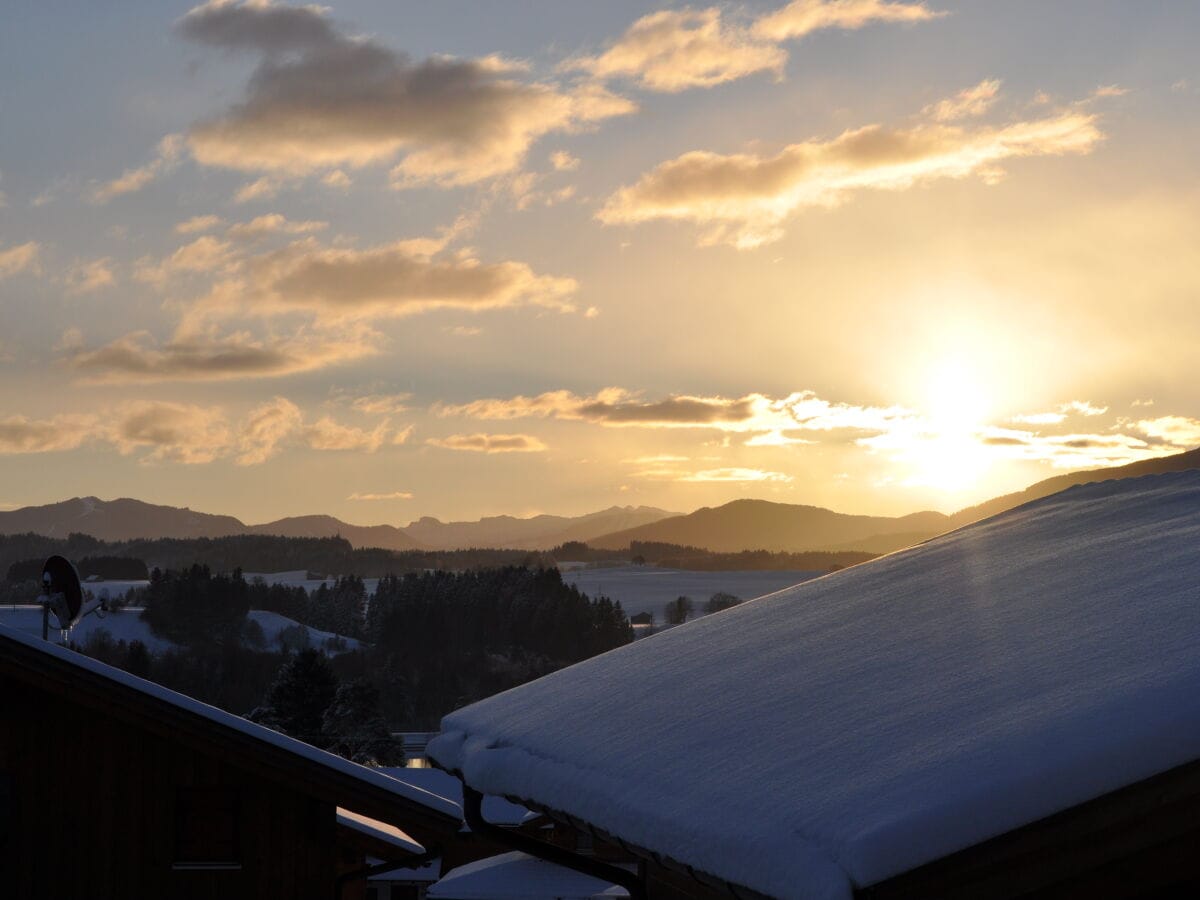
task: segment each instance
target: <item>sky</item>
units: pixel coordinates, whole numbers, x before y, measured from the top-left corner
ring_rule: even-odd
[[[1200,392],[1193,365],[1200,328],[1200,70],[1194,52],[1200,9],[1194,2],[767,0],[711,6],[570,0],[420,3],[349,0],[331,5],[157,2],[15,4],[0,36],[0,509],[84,496],[129,497],[262,521],[320,511],[360,524],[544,513],[575,515],[619,504],[687,511],[746,496],[885,515],[960,508],[1060,472],[1173,454],[1200,445]]]

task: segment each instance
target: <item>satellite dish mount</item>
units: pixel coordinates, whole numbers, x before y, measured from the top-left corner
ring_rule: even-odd
[[[43,566],[42,579],[43,594],[37,599],[43,609],[42,638],[47,641],[49,630],[49,619],[52,612],[57,621],[63,644],[66,644],[71,630],[80,619],[93,612],[107,612],[105,597],[85,611],[85,599],[91,599],[90,593],[85,597],[79,577],[73,565],[62,556],[55,555],[48,558]]]

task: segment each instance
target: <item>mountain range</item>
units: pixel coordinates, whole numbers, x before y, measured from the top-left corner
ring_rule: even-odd
[[[573,540],[604,549],[625,549],[632,540],[696,546],[716,552],[846,550],[886,553],[1076,485],[1110,479],[1200,468],[1200,449],[1122,466],[1069,473],[1043,480],[1022,491],[1000,496],[949,515],[928,510],[897,517],[849,515],[818,507],[744,499],[682,515],[651,507],[618,506],[577,517],[542,515],[525,518],[494,516],[471,522],[443,522],[427,516],[402,528],[389,525],[357,526],[326,515],[292,517],[250,526],[236,518],[123,498],[109,501],[88,497],[0,512],[0,535],[31,532],[60,538],[79,531],[110,542],[140,538],[190,538],[253,534],[299,537],[342,537],[357,547],[446,550],[468,548],[548,549]]]
[[[1004,495],[949,515],[929,511],[894,517],[847,515],[816,507],[775,503],[761,500],[738,500],[713,508],[705,507],[694,512],[596,538],[590,545],[611,550],[628,546],[631,541],[652,541],[695,546],[718,552],[736,552],[745,549],[797,552],[816,550],[860,550],[884,554],[1076,485],[1104,480],[1200,468],[1200,449],[1121,466],[1068,473],[1040,481],[1020,492]]]
[[[378,547],[391,550],[429,549],[442,550],[482,547],[522,549],[549,549],[568,541],[587,541],[609,532],[641,525],[678,514],[649,507],[615,507],[577,517],[541,515],[522,519],[509,516],[488,517],[475,522],[443,522],[426,517],[404,528],[388,525],[359,526],[325,515],[291,517],[249,526],[237,518],[124,498],[107,501],[91,496],[45,505],[0,512],[0,534],[34,533],[64,538],[71,533],[84,533],[108,542],[145,538],[195,538],[253,534],[293,537],[344,537],[355,547]]]

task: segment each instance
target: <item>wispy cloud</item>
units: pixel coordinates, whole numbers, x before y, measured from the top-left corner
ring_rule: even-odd
[[[456,434],[441,438],[430,438],[425,442],[433,446],[452,450],[478,452],[490,454],[520,452],[542,452],[548,448],[540,439],[531,435],[521,434],[497,434],[475,433],[473,434]]]
[[[223,219],[213,214],[195,216],[174,225],[174,231],[179,234],[189,234],[213,230],[223,224]]]
[[[135,332],[97,348],[74,346],[65,349],[64,363],[87,382],[104,383],[171,381],[205,381],[282,376],[321,369],[377,353],[377,343],[372,334],[359,330],[347,332],[302,332],[292,337],[256,339],[241,333],[224,336],[205,335],[177,338],[158,345],[148,332]]]
[[[755,33],[763,37],[778,41],[801,38],[819,30],[829,29],[856,30],[875,23],[913,23],[931,20],[947,14],[928,8],[924,2],[906,3],[883,0],[793,0],[784,7],[759,19],[754,26]]]
[[[661,164],[632,185],[622,188],[610,197],[596,217],[606,224],[632,224],[659,219],[687,221],[703,227],[701,244],[728,243],[745,249],[781,238],[785,219],[806,207],[839,205],[861,190],[903,190],[938,179],[978,176],[990,184],[1002,177],[1001,163],[1024,157],[1089,153],[1103,137],[1094,115],[1072,110],[1044,118],[1016,122],[1000,127],[951,125],[933,122],[906,129],[872,125],[844,132],[832,140],[812,140],[787,146],[775,155],[729,154],[693,151]]]
[[[883,2],[879,0],[798,0],[753,21],[721,7],[662,10],[641,17],[599,54],[577,56],[561,64],[564,70],[585,72],[597,80],[628,79],[643,89],[671,93],[694,88],[708,88],[765,71],[781,79],[789,54],[780,44],[825,29],[855,30],[877,22],[912,23],[939,17],[922,3]]]
[[[395,491],[386,493],[354,492],[346,498],[352,501],[385,501],[408,500],[412,499],[414,495],[409,491]]]
[[[22,244],[13,246],[6,249],[0,249],[0,280],[24,272],[36,274],[40,272],[40,266],[39,262],[41,246],[37,241],[29,241]]]
[[[938,122],[948,122],[982,115],[990,109],[998,98],[1001,82],[997,79],[983,81],[972,87],[964,89],[953,96],[926,107],[922,113]]]
[[[12,415],[0,418],[0,454],[17,454],[67,451],[78,448],[90,439],[99,421],[97,416],[90,414],[64,414],[41,419],[32,419],[23,415]]]
[[[263,254],[243,258],[232,276],[215,284],[209,293],[194,304],[189,314],[193,321],[230,316],[271,316],[308,312],[323,321],[365,320],[403,316],[438,308],[481,310],[536,304],[566,312],[573,309],[569,299],[578,287],[573,279],[536,274],[527,264],[511,261],[488,263],[463,254],[438,257],[442,241],[402,241],[363,250],[325,247],[309,239]]]
[[[89,200],[97,204],[103,204],[117,196],[138,191],[178,164],[184,146],[182,135],[172,134],[164,137],[158,144],[154,158],[148,163],[140,167],[127,170],[119,177],[92,189]]]
[[[825,401],[810,391],[800,391],[778,399],[755,393],[736,398],[689,396],[674,396],[659,400],[646,400],[637,394],[618,387],[610,387],[590,396],[581,396],[565,390],[548,392],[530,397],[520,396],[504,399],[484,399],[458,405],[436,404],[433,411],[439,416],[463,416],[479,419],[553,418],[581,421],[612,427],[669,428],[700,428],[739,433],[781,433],[845,430],[854,431],[876,431],[889,429],[896,421],[909,419],[914,414],[901,407],[871,407]]]
[[[648,90],[675,92],[694,87],[709,87],[766,70],[780,78],[788,55],[775,44],[756,37],[747,29],[724,23],[721,9],[714,7],[700,10],[687,9],[658,11],[640,18],[616,41],[600,55],[573,59],[564,64],[565,68],[584,71],[597,78],[627,77]]]
[[[67,293],[75,295],[79,295],[92,292],[115,285],[116,279],[113,269],[113,261],[111,257],[104,257],[92,260],[80,262],[73,265],[67,273],[65,280]]]
[[[273,234],[295,235],[312,233],[323,230],[328,227],[328,222],[316,220],[290,220],[278,213],[259,216],[247,222],[236,223],[227,230],[228,237],[235,239],[252,239]]]

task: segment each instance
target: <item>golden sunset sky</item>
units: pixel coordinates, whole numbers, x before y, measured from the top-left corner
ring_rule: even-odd
[[[746,496],[880,515],[962,507],[1059,472],[1175,453],[1200,444],[1200,388],[1194,371],[1200,327],[1200,5],[1191,2],[783,0],[698,6],[568,0],[418,3],[351,0],[327,7],[261,3],[16,4],[0,29],[0,506],[6,509],[82,495],[123,496],[235,515],[249,522],[323,511],[360,524],[545,512],[574,515],[619,503],[685,511]]]

